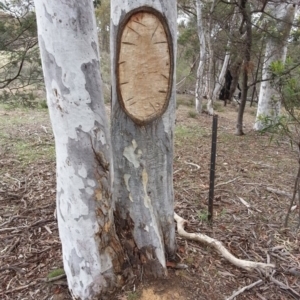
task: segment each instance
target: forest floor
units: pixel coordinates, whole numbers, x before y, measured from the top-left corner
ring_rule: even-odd
[[[276,264],[276,269],[270,277],[257,271],[248,272],[231,265],[212,248],[177,236],[178,248],[178,259],[189,268],[182,270],[169,268],[167,279],[150,282],[141,282],[135,286],[126,286],[120,294],[112,296],[111,299],[126,300],[201,300],[248,299],[277,300],[300,299],[300,234],[296,229],[299,211],[299,204],[293,211],[290,218],[289,228],[284,229],[283,225],[293,189],[297,168],[297,155],[287,140],[274,138],[271,142],[270,135],[260,135],[252,130],[256,110],[247,106],[244,118],[244,136],[238,137],[234,135],[237,113],[237,108],[233,105],[223,107],[221,102],[217,104],[217,113],[219,117],[213,224],[207,223],[212,118],[205,114],[195,115],[192,105],[191,97],[179,95],[175,135],[174,176],[175,211],[189,222],[186,228],[187,232],[200,232],[219,240],[238,258],[262,262],[271,262]],[[55,160],[54,141],[47,111],[16,109],[6,111],[3,107],[0,111],[0,299],[24,300],[35,299],[42,300],[51,299],[55,300],[72,299],[68,293],[66,280],[63,274],[61,246],[58,233],[55,211]],[[242,288],[261,280],[256,286],[242,292],[235,298],[231,296]],[[279,194],[279,190],[285,193]]]

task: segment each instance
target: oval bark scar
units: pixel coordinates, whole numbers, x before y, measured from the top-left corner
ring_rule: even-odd
[[[154,9],[145,7],[139,10],[132,11],[125,17],[124,21],[121,25],[118,35],[118,60],[116,64],[117,84],[117,89],[120,103],[125,112],[135,123],[144,124],[156,119],[164,113],[168,105],[171,93],[173,77],[173,49],[171,35],[166,20],[159,12]]]

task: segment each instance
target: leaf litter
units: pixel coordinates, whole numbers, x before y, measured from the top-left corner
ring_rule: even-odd
[[[236,113],[236,107],[230,106],[218,113],[219,117],[213,224],[207,223],[207,212],[212,118],[206,115],[198,115],[194,118],[188,117],[190,108],[181,104],[177,110],[175,138],[174,174],[175,211],[182,217],[189,221],[185,231],[203,233],[221,241],[228,250],[238,258],[276,264],[276,270],[271,274],[263,274],[258,271],[248,272],[231,265],[214,250],[204,245],[177,237],[179,262],[189,268],[177,269],[170,264],[168,278],[126,286],[121,293],[111,299],[141,299],[145,300],[164,299],[202,299],[206,300],[241,299],[299,299],[300,289],[300,266],[299,233],[293,229],[297,223],[299,207],[295,207],[291,215],[290,228],[284,230],[283,223],[289,203],[289,196],[292,192],[297,166],[296,157],[287,142],[283,140],[272,144],[268,135],[262,136],[251,130],[254,119],[253,109],[247,108],[244,118],[246,135],[241,137],[234,136]],[[13,111],[0,111],[0,294],[0,299],[52,299],[56,300],[71,299],[67,289],[67,283],[63,273],[62,255],[55,212],[55,162],[53,156],[49,155],[49,147],[53,147],[54,142],[48,117],[45,111],[33,111],[27,112],[17,110]],[[15,147],[21,141],[26,145],[17,152]],[[29,147],[34,155],[18,152]],[[21,117],[16,124],[6,120]]]

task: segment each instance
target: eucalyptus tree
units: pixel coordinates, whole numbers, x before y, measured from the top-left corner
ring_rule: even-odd
[[[249,74],[251,70],[252,65],[251,64],[251,59],[252,37],[252,31],[251,8],[248,0],[239,0],[239,8],[241,13],[243,17],[241,27],[241,32],[245,32],[245,36],[244,40],[245,40],[243,52],[243,60],[244,58],[243,65],[242,78],[241,95],[241,99],[238,112],[236,128],[236,135],[244,135],[243,128],[243,119],[244,111],[246,103],[248,90],[248,80]]]
[[[57,213],[59,232],[62,244],[64,266],[70,291],[74,299],[104,299],[106,295],[123,285],[126,274],[140,273],[138,278],[147,276],[164,277],[167,273],[167,259],[174,257],[176,249],[174,219],[172,172],[173,150],[173,133],[175,102],[176,13],[176,6],[156,0],[126,1],[116,0],[111,2],[111,20],[113,104],[112,115],[113,151],[103,98],[96,20],[92,1],[86,0],[59,1],[35,0],[39,41],[49,110],[55,138],[57,170]],[[114,192],[111,186],[114,180]]]
[[[207,110],[209,114],[213,114],[213,102],[218,98],[220,90],[223,84],[226,71],[229,67],[230,59],[236,47],[236,38],[231,38],[239,20],[235,2],[205,1],[197,0],[194,5],[193,2],[182,0],[178,2],[179,9],[186,13],[190,19],[197,17],[197,27],[194,28],[198,35],[198,65],[197,74],[195,74],[195,97],[196,111],[202,112],[202,100],[207,98]],[[181,41],[181,34],[178,40]]]
[[[111,187],[113,178],[112,161],[112,153],[109,129],[102,94],[97,30],[92,1],[86,0],[79,1],[75,0],[66,1],[54,0],[35,0],[38,29],[38,35],[50,116],[55,138],[57,171],[57,214],[59,233],[62,244],[64,268],[67,276],[69,288],[74,298],[79,299],[93,299],[113,290],[117,286],[121,284],[119,279],[124,259],[123,251],[115,231],[113,215],[112,191]]]
[[[96,18],[97,22],[97,26],[99,34],[99,46],[101,50],[101,52],[105,52],[109,53],[110,51],[110,33],[109,29],[110,25],[110,1],[108,0],[101,0],[97,5],[95,9]]]
[[[131,1],[113,0],[111,4],[111,37],[112,93],[112,136],[114,160],[114,199],[116,207],[115,221],[119,232],[125,231],[121,238],[122,243],[126,246],[126,252],[132,265],[142,265],[143,274],[158,277],[166,275],[166,254],[169,259],[175,256],[176,249],[174,219],[173,164],[173,131],[175,116],[175,78],[177,29],[177,14],[176,7],[172,1],[150,0]]]
[[[203,2],[199,0],[196,0],[197,23],[197,32],[199,40],[199,48],[200,57],[198,66],[197,71],[196,81],[195,92],[195,101],[196,111],[199,113],[203,112],[202,111],[202,101],[204,94],[204,73],[205,65],[207,58],[206,42],[205,37],[203,19],[202,13],[203,7]]]
[[[267,7],[268,13],[272,18],[270,21],[269,31],[267,35],[267,39],[262,74],[262,82],[260,88],[258,107],[254,128],[256,130],[262,130],[266,124],[263,122],[262,118],[266,117],[270,119],[270,122],[276,123],[280,113],[281,103],[280,99],[271,79],[271,67],[274,62],[278,61],[285,62],[287,51],[287,44],[296,11],[296,4],[289,2],[283,2],[271,2]]]

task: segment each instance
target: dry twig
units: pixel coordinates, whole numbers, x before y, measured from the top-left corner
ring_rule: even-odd
[[[231,296],[225,300],[232,300],[237,296],[245,291],[250,289],[257,285],[261,284],[264,281],[260,279],[260,280],[257,281],[251,284],[240,289]]]

